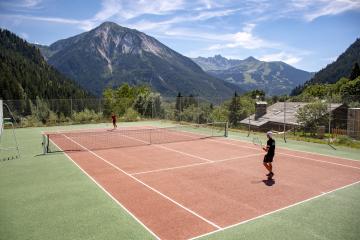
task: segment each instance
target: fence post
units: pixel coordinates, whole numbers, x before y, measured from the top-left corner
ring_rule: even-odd
[[[197,98],[197,123],[200,124],[200,97],[199,96],[195,97]]]
[[[178,97],[180,98],[179,103],[180,107],[179,105],[179,111],[180,117],[179,115],[179,120],[181,123],[182,117],[182,105],[183,97],[182,96]]]
[[[250,123],[251,125],[251,117],[250,119],[251,113],[249,113],[249,117],[248,120],[249,118],[248,127],[248,138],[250,135],[251,127]]]
[[[70,99],[70,114],[72,117],[73,113],[73,103],[71,97]]]
[[[331,106],[331,99],[329,102],[329,123],[328,130],[330,135],[331,133],[331,118],[332,113],[331,109],[332,111]]]
[[[284,110],[283,108],[284,112],[284,118],[283,133],[284,131],[283,137],[285,144],[286,142],[286,99],[284,99]]]

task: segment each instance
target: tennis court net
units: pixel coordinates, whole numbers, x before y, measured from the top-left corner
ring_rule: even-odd
[[[179,125],[168,127],[163,127],[159,128],[155,127],[126,128],[111,130],[102,129],[70,131],[44,132],[43,135],[43,142],[42,142],[44,153],[47,153],[63,151],[84,151],[138,146],[176,142],[199,140],[212,137],[222,137],[227,136],[227,122],[213,122],[215,123],[199,124],[193,124]]]

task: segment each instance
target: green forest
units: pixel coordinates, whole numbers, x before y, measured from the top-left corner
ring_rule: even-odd
[[[33,115],[39,115],[35,111],[40,112],[34,108],[38,105],[44,105],[44,99],[67,99],[71,98],[80,99],[91,97],[88,93],[79,87],[72,81],[61,74],[47,63],[37,48],[18,37],[14,34],[7,30],[0,29],[0,99],[7,100],[13,100],[11,108],[16,109],[17,113],[23,116]],[[56,110],[66,109],[66,106],[58,106]],[[40,117],[41,122],[45,122],[44,117]],[[45,113],[40,113],[46,117],[50,116]]]

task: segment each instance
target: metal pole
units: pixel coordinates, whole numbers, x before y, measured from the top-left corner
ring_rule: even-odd
[[[11,121],[10,123],[12,127],[12,132],[13,136],[16,146],[16,150],[19,157],[19,158],[21,157],[18,143],[15,132],[15,127],[13,126],[15,126]],[[3,103],[3,107],[4,105],[7,109],[9,113],[9,114],[13,120],[16,125],[16,127],[18,127],[17,123],[12,112],[10,108],[7,104]]]
[[[284,121],[283,130],[284,134],[283,135],[284,141],[286,144],[286,98],[284,101]]]
[[[179,109],[179,120],[181,123],[182,117],[182,96],[179,97],[179,104],[180,102],[179,106],[180,104]]]
[[[251,128],[250,125],[250,120],[251,122],[250,117],[252,115],[249,115],[249,119],[248,128],[248,138],[250,135]]]
[[[73,113],[73,103],[71,98],[70,100],[70,113],[71,117]]]
[[[201,97],[197,96],[197,123],[200,124],[200,98]]]
[[[329,118],[328,121],[328,131],[329,135],[328,142],[330,145],[331,130],[331,103],[330,98],[329,96],[328,103]]]

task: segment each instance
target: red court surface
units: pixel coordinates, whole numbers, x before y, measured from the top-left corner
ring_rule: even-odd
[[[102,188],[108,194],[156,237],[160,239],[190,239],[237,224],[322,195],[334,190],[356,183],[360,181],[360,161],[350,160],[277,148],[274,163],[275,175],[272,180],[267,180],[262,162],[264,151],[250,143],[222,138],[213,138],[189,141],[121,148],[87,151],[86,142],[78,142],[69,137],[52,140],[61,148],[69,144],[77,145],[86,151],[75,151],[66,153],[68,157]]]

